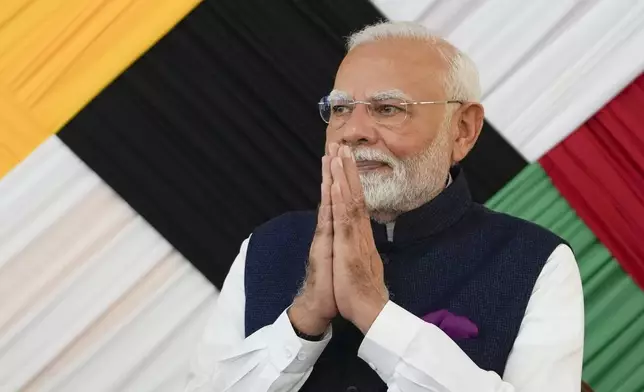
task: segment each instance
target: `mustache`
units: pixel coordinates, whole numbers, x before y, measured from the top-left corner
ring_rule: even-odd
[[[399,165],[400,161],[396,158],[379,150],[371,148],[365,147],[358,147],[352,149],[352,153],[354,158],[357,162],[362,161],[370,161],[381,162],[386,164],[392,167]]]

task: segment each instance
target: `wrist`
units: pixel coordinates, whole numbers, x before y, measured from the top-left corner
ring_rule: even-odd
[[[324,317],[320,317],[312,304],[299,298],[295,300],[293,304],[287,312],[290,321],[294,329],[298,335],[313,337],[317,337],[324,334],[330,324],[331,320]],[[309,340],[316,340],[314,339],[306,339]]]
[[[386,296],[379,293],[375,293],[371,295],[356,298],[356,301],[353,307],[354,311],[352,313],[350,320],[362,333],[366,335],[371,326],[382,311],[389,300],[388,295]]]
[[[290,323],[297,337],[304,340],[314,342],[318,342],[323,340],[325,335],[325,333],[323,332],[319,334],[315,335],[310,335],[300,331],[294,323]]]

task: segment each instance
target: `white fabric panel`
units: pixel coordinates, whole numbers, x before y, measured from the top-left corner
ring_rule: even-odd
[[[0,391],[177,391],[185,384],[190,361],[216,297],[215,288],[164,239],[53,135],[22,163],[0,181],[0,332]]]
[[[412,1],[400,0],[373,0],[374,4],[392,20],[415,20],[435,30],[471,56],[479,67],[486,117],[505,138],[530,161],[536,160],[576,129],[633,80],[644,70],[644,2],[637,0],[574,0],[529,2],[510,0],[469,0],[465,1],[435,0]]]

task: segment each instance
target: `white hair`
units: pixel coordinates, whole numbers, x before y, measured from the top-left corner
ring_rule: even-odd
[[[449,70],[445,76],[444,84],[448,99],[479,102],[481,98],[481,90],[478,72],[475,64],[467,55],[451,44],[437,35],[433,34],[428,28],[420,24],[412,22],[381,22],[365,28],[351,35],[347,41],[347,47],[348,53],[359,45],[394,38],[400,38],[425,41],[430,46],[437,51],[447,64]]]
[[[402,159],[373,147],[367,146],[356,146],[351,150],[356,161],[372,161],[384,163],[390,167],[391,171],[387,173],[377,172],[360,172],[360,179],[363,189],[366,206],[372,218],[381,223],[386,223],[403,213],[414,209],[431,200],[444,189],[451,164],[448,132],[439,132],[435,140],[423,151],[413,156]]]

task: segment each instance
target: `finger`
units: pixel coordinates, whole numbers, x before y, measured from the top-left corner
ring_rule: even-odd
[[[318,217],[317,232],[320,234],[325,234],[329,235],[332,234],[332,217],[331,194],[330,196],[332,181],[330,170],[330,157],[325,155],[322,159],[322,175],[323,179],[321,185],[321,200],[318,212]]]
[[[315,230],[314,243],[316,243],[315,239],[326,238],[332,238],[333,232],[333,221],[332,208],[331,204],[322,205],[322,203],[318,209],[317,224]],[[330,195],[327,195],[322,197],[326,197],[330,199]],[[322,192],[324,193],[324,189]]]
[[[315,231],[316,235],[320,235],[327,236],[333,234],[333,230],[332,205],[321,205],[318,210],[318,219],[316,229]]]
[[[321,205],[326,205],[330,206],[331,204],[330,194],[332,182],[333,182],[331,172],[331,156],[322,156],[322,184]]]
[[[351,190],[344,171],[343,164],[343,157],[333,157],[331,163],[331,171],[333,183],[338,185],[340,189],[341,195],[345,204],[349,205],[352,203]]]
[[[334,243],[334,250],[337,246],[336,241],[339,237],[346,237],[351,235],[353,226],[352,225],[347,214],[346,206],[339,184],[334,183],[331,188],[332,211],[333,217]],[[338,237],[334,237],[337,233]]]
[[[339,155],[342,156],[345,175],[350,189],[352,201],[360,211],[364,209],[364,194],[356,163],[349,147],[347,146],[343,146]]]
[[[340,147],[339,144],[335,143],[330,143],[329,148],[329,154],[332,158],[333,157],[337,156],[339,147]]]

